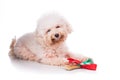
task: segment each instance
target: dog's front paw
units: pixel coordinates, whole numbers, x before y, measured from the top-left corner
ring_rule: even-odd
[[[57,66],[64,66],[69,64],[68,60],[65,58],[58,58],[58,62],[56,59],[57,62],[56,63]]]
[[[53,53],[48,53],[44,55],[46,56],[44,57],[50,58],[57,57],[57,55]]]
[[[49,58],[49,63],[50,65],[59,66],[63,66],[67,64],[68,64],[68,63],[67,59],[62,58],[58,57],[53,57],[55,58]]]

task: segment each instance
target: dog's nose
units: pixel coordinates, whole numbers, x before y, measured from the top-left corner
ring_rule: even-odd
[[[54,35],[57,39],[59,36],[59,34],[57,33]]]

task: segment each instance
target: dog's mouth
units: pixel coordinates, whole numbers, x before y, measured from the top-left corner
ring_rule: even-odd
[[[64,37],[66,36],[62,35],[58,38],[52,38],[51,40],[53,45],[54,44],[59,43],[63,41],[64,41]]]

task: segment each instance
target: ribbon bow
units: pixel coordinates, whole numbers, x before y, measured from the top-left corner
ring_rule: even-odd
[[[66,65],[66,70],[70,70],[82,68],[82,69],[95,70],[96,70],[97,66],[97,64],[94,64],[93,60],[90,58],[89,57],[86,61],[82,62],[76,59],[70,58],[66,59],[68,60],[70,64],[76,64],[74,65]]]

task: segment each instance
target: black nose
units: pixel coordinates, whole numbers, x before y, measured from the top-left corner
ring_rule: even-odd
[[[59,34],[57,33],[54,35],[57,39],[59,36]]]

